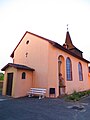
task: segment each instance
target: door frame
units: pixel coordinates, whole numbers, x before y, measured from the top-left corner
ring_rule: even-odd
[[[7,78],[6,91],[6,95],[11,96],[12,96],[12,92],[13,84],[13,72],[9,73],[7,73]]]

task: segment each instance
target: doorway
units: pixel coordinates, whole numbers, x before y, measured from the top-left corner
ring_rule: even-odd
[[[7,76],[7,84],[6,91],[6,95],[7,95],[11,96],[12,94],[12,90],[13,78],[13,73],[8,73]]]

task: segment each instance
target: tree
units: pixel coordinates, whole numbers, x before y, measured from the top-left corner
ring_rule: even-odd
[[[4,80],[4,74],[2,73],[0,73],[0,80]]]

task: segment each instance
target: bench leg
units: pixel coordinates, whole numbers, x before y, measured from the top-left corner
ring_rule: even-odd
[[[44,97],[44,95],[40,95],[39,98],[39,99],[43,99]]]
[[[44,98],[44,95],[42,95],[42,98]]]
[[[31,97],[31,94],[29,94],[28,97]]]
[[[34,95],[30,94],[29,95],[28,97],[32,97]]]
[[[39,99],[42,99],[42,96],[39,96]]]

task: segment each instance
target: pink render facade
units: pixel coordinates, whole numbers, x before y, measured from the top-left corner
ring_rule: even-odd
[[[26,32],[19,43],[14,50],[11,55],[11,56],[13,60],[13,64],[22,65],[27,66],[34,69],[34,70],[25,68],[25,69],[14,67],[10,64],[9,66],[9,64],[3,68],[1,69],[4,70],[5,70],[5,75],[3,89],[3,95],[6,95],[7,93],[7,78],[8,73],[13,73],[13,81],[10,95],[13,97],[19,97],[26,96],[28,91],[33,87],[38,88],[47,88],[46,97],[49,97],[49,92],[50,88],[55,88],[55,97],[57,97],[63,94],[70,94],[74,92],[75,91],[82,91],[90,89],[90,85],[88,71],[88,65],[89,61],[85,60],[84,58],[77,55],[67,49],[67,45],[66,47],[62,46],[55,42],[54,42],[42,37],[29,32]],[[68,64],[66,64],[67,58],[70,60],[70,64],[71,76],[71,80],[67,80],[67,70]],[[78,64],[80,63],[82,70],[82,80],[80,80],[79,75]],[[63,86],[62,84],[60,88],[59,73],[59,71],[62,75],[63,81]],[[25,80],[21,79],[23,78],[21,77],[23,72],[27,75],[26,76]],[[59,59],[60,57],[60,62],[62,63],[59,63]]]

